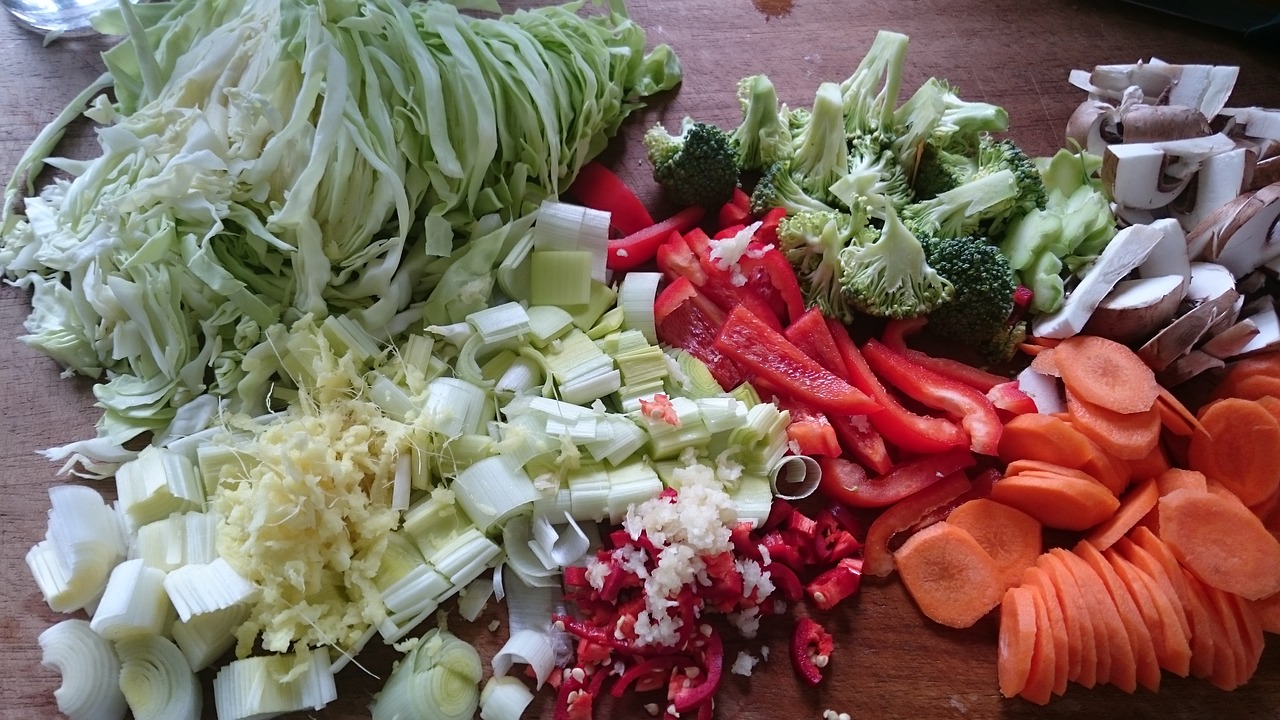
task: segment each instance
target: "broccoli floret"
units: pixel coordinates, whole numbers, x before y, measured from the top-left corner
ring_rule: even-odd
[[[847,161],[848,171],[830,187],[830,193],[850,209],[863,208],[873,216],[880,217],[878,210],[887,205],[898,211],[912,201],[912,191],[903,169],[899,164],[892,149],[872,136],[862,136],[850,142],[851,148]]]
[[[955,88],[948,85],[943,95],[944,110],[934,134],[952,138],[956,136],[972,138],[981,133],[1004,132],[1009,128],[1009,119],[1007,111],[1000,106],[980,101],[967,101],[960,98]]]
[[[847,323],[853,320],[851,308],[845,303],[842,285],[843,267],[839,256],[847,246],[867,244],[875,239],[877,232],[867,224],[865,217],[832,211],[806,211],[784,217],[777,229],[780,247],[795,269],[805,298],[806,306],[817,306],[826,316],[836,318]]]
[[[785,107],[780,111],[774,85],[766,75],[754,75],[742,79],[738,85],[737,95],[742,108],[743,120],[731,135],[734,145],[737,149],[742,167],[749,170],[762,170],[777,162],[788,159],[792,152],[792,133]]]
[[[786,210],[788,215],[806,211],[835,211],[832,207],[820,199],[811,196],[799,185],[786,162],[778,162],[767,169],[757,183],[750,197],[750,207],[753,214],[762,214],[775,207],[780,207]]]
[[[977,349],[993,359],[1017,343],[1010,344],[1008,336],[1017,283],[1008,261],[999,249],[980,237],[939,238],[931,237],[922,240],[927,262],[954,286],[954,295],[949,301],[940,305],[929,314],[929,328],[941,337]]]
[[[841,285],[847,302],[860,311],[875,316],[893,318],[909,318],[926,314],[953,297],[954,287],[928,264],[922,244],[903,223],[890,206],[882,209],[886,219],[874,240],[865,244],[847,246],[840,254],[842,273]]]
[[[976,160],[963,152],[956,152],[934,139],[925,140],[920,150],[912,184],[914,199],[919,200],[926,200],[934,198],[944,192],[957,188],[972,178],[977,168]]]
[[[894,114],[902,79],[909,37],[903,34],[881,30],[877,35],[868,51],[852,74],[840,86],[843,99],[846,133],[851,136],[874,134],[891,135],[894,130]]]
[[[713,207],[729,201],[738,182],[741,166],[730,135],[714,125],[698,122],[686,117],[682,122],[681,135],[670,136],[660,124],[651,128],[643,138],[649,160],[653,166],[653,177],[667,194],[679,204]]]
[[[1023,213],[1019,203],[1019,189],[1017,178],[1012,170],[1004,169],[974,178],[959,186],[941,193],[935,197],[908,205],[903,211],[903,220],[915,233],[926,236],[957,237],[978,234],[983,226],[1011,216],[1015,217]]]
[[[1012,171],[1018,186],[1018,211],[1008,217],[1015,217],[1034,209],[1044,209],[1046,201],[1046,188],[1040,172],[1027,154],[1012,141],[1007,139],[996,140],[984,134],[979,139],[975,177],[990,174],[1005,169]]]
[[[830,195],[829,188],[846,173],[848,148],[845,131],[844,111],[839,86],[834,83],[822,83],[819,87],[812,107],[803,126],[793,136],[793,152],[790,163],[791,171],[799,184],[808,194],[822,199]]]

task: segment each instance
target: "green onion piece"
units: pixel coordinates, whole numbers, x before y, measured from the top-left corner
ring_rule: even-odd
[[[662,273],[652,272],[629,272],[624,277],[619,287],[618,296],[618,307],[624,312],[623,328],[638,330],[650,344],[657,345],[656,326],[654,314],[654,304],[662,277]]]
[[[136,635],[162,635],[175,614],[163,584],[165,573],[160,570],[145,566],[140,558],[119,563],[112,571],[101,599],[90,623],[93,630],[109,640],[117,640]]]
[[[530,258],[530,281],[529,302],[534,305],[550,305],[569,309],[589,306],[592,296],[592,281],[590,275],[593,260],[590,252],[575,250],[539,250],[532,251]]]
[[[468,720],[475,715],[479,702],[479,683],[483,675],[483,666],[479,655],[473,647],[445,630],[433,627],[394,667],[387,681],[372,707],[372,720],[399,720],[413,718],[423,720]]]
[[[42,653],[42,665],[58,671],[63,680],[54,694],[58,709],[71,720],[116,720],[125,716],[126,701],[120,687],[120,662],[110,642],[91,630],[88,621],[69,618],[51,626],[40,633],[38,640]]]
[[[135,720],[199,720],[203,707],[203,695],[199,681],[179,648],[172,641],[158,635],[144,635],[123,639],[117,643],[116,649],[121,664],[119,684]]]
[[[194,616],[225,609],[235,605],[249,603],[260,590],[240,575],[220,556],[211,563],[185,565],[170,572],[163,579],[163,586],[181,621],[188,621]]]
[[[774,497],[772,487],[769,479],[763,476],[755,475],[743,475],[739,480],[736,488],[729,492],[730,497],[734,505],[738,520],[750,522],[753,527],[761,525],[768,517]]]
[[[337,692],[327,648],[322,647],[295,653],[250,657],[234,661],[223,667],[214,678],[213,685],[218,720],[253,720],[306,709],[319,710],[337,698]]]
[[[610,522],[615,524],[620,523],[625,516],[629,506],[638,505],[662,492],[663,484],[656,471],[646,463],[636,462],[612,469],[608,473],[610,488],[607,504]]]
[[[486,343],[493,343],[516,338],[530,331],[530,318],[524,307],[515,301],[502,304],[471,313],[466,319],[476,330]]]
[[[141,451],[136,459],[122,465],[117,472],[116,481],[119,501],[123,511],[136,527],[161,519],[175,512],[200,511],[204,508],[205,491],[196,468],[189,458],[177,452],[149,445]]]
[[[504,675],[491,677],[485,684],[480,695],[480,720],[518,720],[535,697],[533,693],[519,678]]]
[[[432,420],[431,424],[432,430],[449,437],[478,432],[486,398],[486,391],[478,386],[456,378],[438,378],[429,383],[428,391],[423,410]]]
[[[573,327],[573,316],[562,308],[552,305],[533,305],[528,308],[527,312],[530,324],[529,339],[537,347],[544,347],[552,341],[560,337]]]
[[[189,666],[197,672],[211,665],[236,643],[235,631],[249,618],[250,609],[249,605],[235,605],[225,609],[193,616],[189,621],[176,620],[171,627],[171,633],[175,642],[185,657]]]
[[[567,308],[573,315],[575,326],[584,332],[593,326],[604,313],[616,305],[616,292],[608,285],[600,281],[592,280],[590,284],[589,298],[585,304]]]
[[[531,480],[522,467],[503,455],[495,455],[476,462],[458,474],[451,487],[459,504],[481,532],[488,532],[495,524],[499,524],[512,515],[528,507],[537,499],[538,495]]]

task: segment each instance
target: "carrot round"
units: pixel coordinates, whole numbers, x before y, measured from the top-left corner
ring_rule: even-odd
[[[1187,437],[1202,429],[1198,418],[1170,391],[1162,386],[1156,403],[1161,416],[1161,423],[1165,429],[1178,436]]]
[[[1204,474],[1198,471],[1179,468],[1172,468],[1155,477],[1159,496],[1165,496],[1177,489],[1188,488],[1200,491],[1207,491],[1207,480]]]
[[[1093,603],[1096,619],[1100,619],[1105,635],[1108,669],[1105,675],[1099,670],[1100,682],[1107,682],[1128,693],[1134,692],[1137,687],[1137,670],[1133,648],[1119,611],[1099,576],[1082,557],[1072,552],[1062,551],[1061,555],[1088,600]],[[1101,651],[1099,662],[1103,663]]]
[[[1063,466],[1081,469],[1097,479],[1118,495],[1128,483],[1128,470],[1121,468],[1092,441],[1065,420],[1047,414],[1021,414],[1008,421],[1002,434],[998,452],[1001,460],[1007,463],[1022,459],[1048,462]]]
[[[1218,646],[1221,642],[1221,628],[1212,617],[1204,591],[1204,587],[1186,568],[1180,568],[1178,574],[1186,594],[1185,608],[1192,628],[1191,643],[1192,647],[1191,676],[1203,679],[1209,678],[1214,672],[1219,657],[1223,652]]]
[[[1267,396],[1255,400],[1258,404],[1266,410],[1280,423],[1280,397]]]
[[[1230,363],[1216,386],[1213,397],[1218,398],[1240,396],[1239,385],[1250,378],[1257,377],[1280,377],[1280,351],[1276,351],[1243,359]]]
[[[1152,581],[1158,595],[1167,599],[1176,621],[1183,636],[1190,638],[1191,629],[1182,600],[1163,564],[1150,553],[1130,538],[1139,532],[1136,528],[1130,536],[1123,538],[1112,547],[1125,559]]]
[[[1040,523],[1022,511],[987,498],[975,498],[960,505],[949,513],[946,521],[968,531],[995,561],[1000,571],[1002,587],[1006,588],[1017,584],[1021,581],[1024,570],[1034,564],[1042,549],[1042,527]]]
[[[911,536],[894,554],[894,561],[904,586],[923,613],[936,622],[954,628],[969,628],[1000,602],[1004,589],[1000,584],[999,570],[995,562],[968,532],[944,521],[930,526]]]
[[[1247,505],[1258,504],[1280,489],[1280,463],[1275,462],[1275,449],[1280,447],[1280,424],[1266,408],[1254,401],[1235,398],[1227,398],[1211,403],[1202,410],[1200,419],[1205,431],[1191,436],[1188,457],[1190,466],[1227,487]]]
[[[1247,602],[1251,604],[1258,615],[1263,629],[1266,633],[1280,634],[1280,592],[1269,597]]]
[[[1033,589],[1017,586],[1008,589],[1003,596],[1001,603],[997,660],[997,669],[1000,692],[1006,698],[1013,698],[1023,691],[1030,673],[1037,635],[1037,620]]]
[[[1280,592],[1280,543],[1253,513],[1241,504],[1211,493],[1181,489],[1159,499],[1161,536],[1181,563],[1211,586],[1252,599],[1258,599]]]
[[[1113,515],[1096,526],[1085,536],[1085,540],[1099,550],[1105,550],[1122,537],[1156,506],[1159,496],[1156,482],[1154,478],[1145,481],[1127,491],[1120,501],[1119,507]]]
[[[1106,451],[1123,460],[1140,460],[1150,453],[1159,441],[1161,424],[1159,410],[1153,406],[1147,409],[1129,413],[1120,413],[1092,402],[1068,388],[1066,394],[1068,410],[1077,428],[1087,437],[1093,440]]]
[[[1167,452],[1158,441],[1149,453],[1141,459],[1126,461],[1131,475],[1134,479],[1143,480],[1153,478],[1173,466]]]
[[[1260,374],[1241,378],[1231,385],[1231,398],[1250,400],[1256,400],[1266,397],[1280,397],[1280,377]]]
[[[1069,636],[1066,629],[1065,618],[1057,593],[1048,574],[1041,568],[1033,565],[1024,570],[1022,585],[1034,587],[1045,608],[1045,624],[1043,629],[1047,630],[1052,648],[1052,661],[1044,670],[1048,675],[1052,694],[1062,696],[1066,689],[1070,667],[1070,659]]]
[[[1138,685],[1154,692],[1159,688],[1161,673],[1155,650],[1155,646],[1148,626],[1130,593],[1111,565],[1099,551],[1087,542],[1080,542],[1074,549],[1098,576],[1116,609],[1133,653],[1135,678]]]
[[[1019,696],[1026,700],[1039,705],[1048,704],[1054,687],[1056,665],[1055,648],[1045,596],[1036,585],[1026,585],[1032,589],[1033,604],[1036,615],[1036,637],[1027,682]]]
[[[1063,340],[1054,350],[1055,360],[1066,388],[1085,401],[1120,414],[1143,412],[1153,407],[1159,394],[1159,385],[1153,372],[1132,349],[1118,342],[1097,336],[1078,335]]]
[[[1053,348],[1041,348],[1035,352],[1032,360],[1030,364],[1031,369],[1040,374],[1055,377],[1061,377],[1061,371],[1058,365],[1056,353]]]
[[[1265,640],[1261,616],[1256,607],[1249,601],[1237,595],[1223,592],[1223,596],[1234,612],[1247,661],[1245,679],[1246,683],[1257,671],[1265,646]]]
[[[870,576],[885,577],[894,571],[894,559],[889,546],[897,534],[915,525],[927,515],[953,501],[973,486],[963,472],[957,472],[899,501],[885,510],[869,525],[863,551],[863,573]]]
[[[1183,568],[1184,578],[1190,594],[1200,609],[1198,618],[1210,637],[1211,657],[1208,663],[1208,671],[1203,677],[1222,690],[1233,690],[1239,686],[1239,670],[1237,663],[1236,650],[1224,619],[1215,606],[1210,587],[1201,582],[1192,572]]]
[[[1068,638],[1068,679],[1089,689],[1097,683],[1097,651],[1094,638],[1094,632],[1088,608],[1080,591],[1073,578],[1056,556],[1051,553],[1043,553],[1037,560],[1037,566],[1044,570],[1058,598]]]
[[[1189,673],[1191,652],[1188,639],[1182,628],[1172,604],[1175,598],[1162,592],[1155,581],[1113,547],[1105,551],[1104,555],[1131,594],[1148,627],[1160,667],[1182,677]]]
[[[990,496],[994,500],[1019,509],[1048,527],[1080,531],[1086,530],[1111,516],[1119,506],[1119,501],[1107,488],[1097,481],[1063,474],[1043,474],[1032,470],[1021,474],[1008,476],[993,485]]]

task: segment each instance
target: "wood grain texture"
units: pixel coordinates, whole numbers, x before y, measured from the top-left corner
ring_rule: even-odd
[[[1280,58],[1243,45],[1228,35],[1123,5],[1085,0],[684,0],[630,0],[633,18],[649,30],[650,40],[674,45],[685,67],[685,84],[633,118],[623,132],[632,139],[657,120],[671,127],[685,114],[731,126],[737,121],[735,82],[744,75],[766,71],[774,80],[783,102],[807,105],[820,82],[847,77],[879,28],[896,29],[912,36],[905,87],[912,88],[931,75],[948,78],[969,98],[999,103],[1010,111],[1012,136],[1031,153],[1046,154],[1059,147],[1065,121],[1082,96],[1065,81],[1069,69],[1156,56],[1168,61],[1237,64],[1243,68],[1232,105],[1280,105]],[[897,583],[868,584],[851,604],[820,619],[838,638],[826,683],[815,691],[801,686],[790,669],[786,648],[788,622],[766,623],[760,639],[729,643],[729,662],[741,648],[758,655],[761,645],[769,646],[769,661],[750,678],[729,675],[716,707],[720,719],[818,718],[826,707],[850,713],[854,718],[1231,718],[1269,720],[1280,718],[1280,644],[1272,642],[1252,683],[1230,694],[1218,691],[1206,682],[1165,677],[1162,692],[1127,695],[1110,687],[1087,691],[1075,685],[1045,708],[998,697],[995,665],[996,628],[992,617],[961,633],[934,626],[916,611]],[[57,481],[56,466],[35,453],[40,449],[91,436],[96,413],[88,381],[60,378],[56,364],[17,341],[30,305],[26,291],[4,286],[0,291],[0,650],[0,718],[21,720],[56,717],[57,674],[40,666],[37,633],[61,617],[44,606],[22,558],[45,531],[48,485]],[[0,167],[6,176],[41,126],[100,71],[101,41],[58,42],[48,48],[4,18],[0,20]],[[296,715],[334,720],[365,718],[378,682],[350,666],[339,678],[340,700],[321,712]],[[661,207],[637,143],[616,143],[605,155],[657,207]],[[501,612],[491,606],[473,626],[457,620],[454,627],[490,655],[505,638],[484,628]],[[393,655],[379,647],[359,656],[367,670],[385,677]],[[635,703],[601,705],[599,717],[648,718]],[[68,135],[68,148],[92,150],[92,129],[82,123]],[[542,693],[527,717],[550,718],[551,693]]]

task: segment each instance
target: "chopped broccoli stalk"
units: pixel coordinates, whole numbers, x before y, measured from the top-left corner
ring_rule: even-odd
[[[899,164],[893,150],[867,136],[863,136],[852,141],[847,163],[847,172],[830,187],[831,194],[848,208],[865,208],[871,215],[879,217],[878,209],[887,205],[899,210],[912,201],[912,191],[903,169]]]
[[[1020,215],[1018,179],[1012,170],[1004,169],[971,180],[962,185],[942,193],[933,198],[908,205],[903,212],[903,219],[916,234],[945,237],[959,237],[978,234],[982,225],[1012,215]]]
[[[821,198],[829,196],[829,188],[847,172],[848,146],[845,133],[844,111],[839,86],[834,83],[822,83],[819,87],[812,107],[805,123],[793,136],[793,153],[790,163],[791,171],[802,188],[810,195]]]
[[[660,124],[651,128],[643,138],[655,180],[672,199],[683,205],[718,206],[730,200],[739,178],[740,164],[731,137],[720,128],[685,117],[682,123],[681,135],[670,136]]]
[[[840,84],[843,101],[847,135],[854,136],[879,133],[887,135],[894,131],[894,114],[901,85],[909,37],[899,33],[881,30],[877,35],[868,51],[852,74]]]
[[[731,135],[743,168],[750,170],[763,170],[777,162],[787,160],[792,153],[792,131],[788,123],[785,107],[780,111],[774,85],[766,75],[754,75],[742,79],[739,83],[737,93],[744,119]]]
[[[1017,285],[1011,266],[999,249],[980,237],[960,237],[956,238],[924,238],[922,242],[928,264],[954,286],[954,295],[950,300],[940,305],[929,314],[929,329],[941,337],[981,351],[990,359],[1008,359],[999,355],[1011,347],[1008,336]]]
[[[892,318],[909,318],[926,314],[952,297],[955,288],[929,265],[922,245],[890,207],[883,208],[886,219],[873,242],[846,247],[840,254],[842,269],[842,288],[847,301],[855,308],[870,315]]]
[[[1007,111],[1000,106],[980,101],[967,101],[960,98],[955,89],[948,85],[948,91],[943,94],[944,110],[941,119],[935,132],[944,136],[974,137],[980,133],[1003,132],[1009,128],[1009,119]]]
[[[778,226],[778,235],[780,247],[795,269],[805,298],[806,306],[817,306],[826,316],[836,318],[847,323],[853,320],[852,310],[844,300],[842,284],[843,267],[840,258],[841,251],[852,245],[862,245],[875,240],[876,231],[867,224],[864,217],[831,211],[805,211],[785,217]]]
[[[751,212],[758,215],[776,207],[784,208],[788,215],[806,211],[835,211],[832,207],[823,201],[810,195],[799,185],[786,162],[778,162],[767,169],[757,183],[750,197]]]
[[[916,165],[926,143],[932,138],[944,112],[945,106],[942,89],[946,87],[945,83],[934,78],[929,78],[894,114],[895,129],[893,141],[893,148],[899,163],[909,177],[916,173]]]

